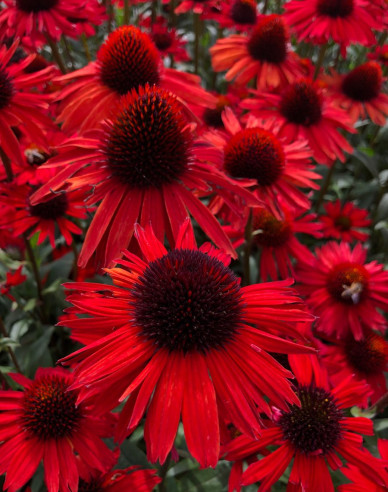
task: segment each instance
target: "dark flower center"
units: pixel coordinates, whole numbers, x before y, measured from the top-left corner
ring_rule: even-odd
[[[333,450],[334,447],[342,435],[340,422],[343,418],[343,412],[336,404],[332,395],[323,389],[311,385],[310,387],[301,387],[296,391],[301,403],[301,407],[293,405],[289,412],[283,412],[279,420],[279,424],[283,431],[284,439],[290,441],[295,449],[301,453],[308,455],[312,453],[317,454],[325,454]]]
[[[217,99],[216,108],[205,108],[203,115],[204,122],[209,126],[216,128],[225,128],[222,119],[222,113],[225,108],[230,105],[228,100],[224,95],[219,95]]]
[[[256,2],[253,0],[235,0],[231,6],[230,15],[233,21],[237,24],[250,25],[254,25],[257,19]]]
[[[284,169],[285,163],[285,155],[281,144],[273,134],[265,130],[257,128],[251,128],[242,130],[233,136],[229,141],[224,150],[224,166],[226,171],[232,176],[236,178],[243,178],[256,179],[260,186],[270,186],[280,177]]]
[[[14,87],[12,82],[5,68],[0,66],[0,110],[8,106],[14,93]]]
[[[68,202],[67,197],[65,193],[61,193],[54,196],[51,200],[33,205],[29,204],[29,211],[32,216],[40,218],[46,220],[55,220],[60,217],[64,216],[68,208]]]
[[[349,16],[353,11],[353,0],[317,0],[317,6],[316,4],[317,12],[321,15],[325,15],[334,18],[340,17],[343,18]]]
[[[134,91],[123,97],[120,113],[116,117],[108,131],[104,149],[108,164],[112,174],[131,187],[138,188],[160,187],[179,178],[186,170],[190,160],[192,138],[187,122],[182,113],[181,107],[174,96],[168,92],[159,88],[146,86],[138,92]]]
[[[363,375],[372,375],[384,372],[387,364],[388,350],[388,345],[384,339],[384,338],[372,332],[371,332],[362,340],[355,340],[354,337],[349,337],[346,342],[345,347],[345,351],[347,359],[350,364],[355,370]]]
[[[352,223],[349,217],[345,216],[338,216],[334,221],[335,226],[342,231],[346,231],[350,230]]]
[[[288,86],[283,93],[280,104],[280,112],[289,122],[302,125],[307,127],[319,122],[321,118],[322,100],[320,95],[314,86],[313,82],[307,79],[302,79]]]
[[[173,35],[166,31],[165,32],[161,32],[153,33],[152,35],[152,39],[156,46],[160,51],[164,51],[171,47],[171,46],[173,42]]]
[[[104,490],[103,484],[101,479],[99,478],[95,478],[87,482],[81,479],[80,479],[79,483],[78,492],[103,492]]]
[[[291,226],[288,222],[279,220],[269,212],[263,209],[254,212],[253,219],[253,229],[256,233],[254,237],[257,244],[266,247],[281,247],[288,241],[292,234]]]
[[[327,276],[326,284],[329,292],[333,297],[336,300],[349,305],[357,304],[363,300],[367,294],[368,288],[368,281],[369,275],[366,269],[361,265],[349,262],[345,262],[335,266],[329,273]]]
[[[383,77],[381,68],[377,62],[368,62],[357,67],[345,76],[342,83],[342,90],[346,96],[356,101],[364,102],[376,98],[379,94],[382,84]]]
[[[150,263],[133,288],[133,299],[132,306],[135,325],[139,327],[140,333],[152,341],[156,346],[170,351],[197,352],[205,353],[211,349],[222,347],[231,340],[238,329],[243,316],[239,281],[232,271],[217,259],[199,251],[182,249],[184,250],[173,250],[161,258]]]
[[[158,84],[160,79],[159,72],[160,57],[157,49],[148,35],[142,32],[137,28],[133,26],[123,26],[111,33],[98,52],[97,58],[100,68],[100,76],[103,83],[116,92],[120,94],[126,94],[131,90],[143,86],[147,83],[151,84]]]
[[[268,62],[278,64],[283,62],[287,55],[287,43],[289,38],[286,26],[281,16],[274,14],[267,16],[263,16],[258,22],[248,42],[247,47],[249,53],[255,60]]]
[[[72,436],[78,429],[82,414],[81,408],[76,406],[77,394],[73,391],[68,391],[69,384],[64,377],[53,375],[43,377],[32,384],[25,392],[23,406],[24,411],[22,416],[24,429],[40,439],[58,439]]]
[[[46,152],[35,145],[31,144],[30,146],[25,149],[24,154],[26,157],[27,162],[32,166],[39,166],[46,162],[50,156],[50,155],[46,153]]]
[[[17,8],[25,12],[30,13],[36,13],[42,11],[46,11],[50,10],[56,6],[59,0],[16,0]]]

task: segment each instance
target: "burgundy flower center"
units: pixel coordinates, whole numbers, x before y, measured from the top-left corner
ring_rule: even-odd
[[[281,247],[290,239],[292,232],[290,224],[286,221],[279,220],[269,212],[263,209],[261,209],[253,215],[253,228],[256,233],[255,236],[255,241],[258,245],[266,247]]]
[[[314,86],[313,82],[307,79],[302,79],[288,86],[283,93],[280,104],[280,112],[289,122],[302,125],[307,127],[317,123],[321,120],[322,101],[321,97]]]
[[[73,391],[68,391],[69,385],[65,378],[56,375],[43,377],[35,382],[25,392],[23,406],[23,415],[22,417],[24,429],[40,439],[58,439],[71,436],[79,429],[79,423],[82,418],[82,412],[81,408],[76,406],[77,394]]]
[[[173,43],[173,38],[172,34],[166,31],[165,32],[161,32],[153,33],[152,35],[152,39],[159,51],[164,51],[171,47]]]
[[[8,106],[14,93],[14,87],[12,82],[5,68],[0,66],[0,110]]]
[[[363,375],[372,375],[380,373],[384,371],[387,365],[388,349],[388,345],[383,337],[371,332],[362,340],[357,341],[353,337],[349,337],[345,345],[345,351],[347,359],[351,366],[357,371]]]
[[[113,175],[129,186],[139,188],[159,187],[178,179],[186,170],[190,160],[192,138],[180,106],[175,97],[167,91],[154,87],[146,86],[144,90],[134,91],[123,98],[121,110],[109,128],[103,152],[105,153],[109,167]]]
[[[338,441],[341,437],[341,421],[343,418],[343,412],[336,404],[332,395],[323,389],[311,385],[310,387],[304,386],[298,389],[297,394],[301,403],[301,407],[294,405],[291,407],[289,412],[283,412],[278,423],[282,429],[284,438],[292,443],[293,447],[299,452],[306,455],[319,453],[325,454],[333,450]]]
[[[78,492],[102,492],[105,490],[102,481],[103,480],[99,478],[95,478],[88,482],[84,481],[85,480],[80,479],[79,483]]]
[[[29,204],[29,211],[32,216],[40,218],[44,220],[55,220],[65,215],[68,208],[68,202],[67,197],[65,193],[60,193],[50,200],[34,205]]]
[[[42,11],[46,11],[50,10],[56,6],[59,0],[16,0],[16,4],[17,8],[25,12],[32,13],[36,13]]]
[[[206,125],[216,128],[225,128],[222,119],[222,113],[225,108],[230,105],[228,100],[225,96],[221,95],[217,98],[216,108],[206,108],[203,114],[203,118]]]
[[[232,19],[236,24],[249,25],[254,25],[257,19],[256,2],[253,0],[235,0],[231,6],[230,15]]]
[[[278,64],[282,63],[285,59],[287,55],[287,43],[289,38],[286,26],[281,16],[275,14],[267,16],[263,16],[258,22],[248,42],[247,47],[249,53],[255,60],[268,62]]]
[[[351,229],[352,223],[349,217],[345,216],[338,216],[334,221],[335,226],[342,231],[347,231]]]
[[[368,288],[368,281],[369,275],[364,266],[355,263],[345,262],[335,266],[329,273],[326,280],[327,289],[334,299],[343,303],[351,305],[353,304],[357,304],[363,300],[367,294]]]
[[[345,76],[342,83],[342,90],[346,96],[356,101],[364,102],[375,98],[379,95],[383,80],[381,67],[375,62],[369,62],[357,67]]]
[[[134,322],[142,334],[154,343],[156,347],[165,348],[170,351],[197,352],[205,353],[211,349],[222,347],[232,339],[240,324],[243,310],[239,282],[233,272],[217,259],[199,251],[182,249],[184,250],[173,250],[161,258],[150,263],[133,288],[133,300],[132,305]]]
[[[158,84],[160,79],[159,71],[160,57],[157,49],[147,34],[143,33],[137,28],[133,26],[122,26],[111,33],[98,52],[97,58],[100,69],[100,76],[103,83],[114,91],[120,94],[126,94],[131,90],[143,86],[147,83],[151,84]]]
[[[233,136],[229,141],[224,150],[224,166],[226,171],[232,176],[236,178],[243,178],[256,179],[260,186],[270,186],[280,177],[283,172],[285,164],[285,156],[282,145],[274,135],[268,131],[257,128],[251,128],[242,130]]]
[[[321,15],[325,15],[334,18],[340,17],[343,18],[349,16],[353,12],[354,4],[354,0],[317,0],[317,12]]]

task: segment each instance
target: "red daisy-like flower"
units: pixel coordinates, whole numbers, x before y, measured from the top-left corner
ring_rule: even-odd
[[[91,470],[98,470],[103,473],[109,470],[116,460],[115,454],[103,443],[102,438],[109,437],[113,432],[113,418],[109,415],[97,416],[92,406],[85,401],[77,404],[78,391],[70,388],[74,381],[74,376],[61,368],[39,368],[33,381],[19,374],[9,374],[15,382],[24,387],[24,391],[0,391],[0,474],[6,473],[4,489],[10,492],[16,492],[32,477],[41,461],[43,461],[45,484],[49,492],[65,492],[69,490],[78,490],[79,475],[78,462],[82,463],[84,468]]]
[[[334,238],[346,242],[352,242],[356,240],[365,241],[369,238],[369,234],[359,231],[358,229],[367,227],[371,224],[371,220],[367,218],[369,211],[358,208],[351,202],[346,202],[343,206],[339,199],[333,202],[329,202],[324,205],[325,210],[327,215],[320,216],[320,220],[322,227],[323,236],[329,238]]]
[[[326,378],[325,374],[317,365],[313,366],[310,359],[304,356],[290,358],[290,363],[297,381],[297,393],[301,403],[300,407],[294,405],[288,410],[279,410],[275,421],[268,429],[264,430],[261,437],[255,441],[246,436],[240,436],[224,447],[226,458],[230,460],[240,459],[258,452],[264,447],[273,445],[277,448],[267,456],[250,465],[242,476],[242,486],[260,481],[259,492],[268,492],[293,460],[292,468],[287,489],[309,492],[335,492],[329,469],[336,470],[344,466],[340,457],[357,468],[375,484],[384,486],[388,485],[388,477],[382,461],[376,458],[362,446],[363,439],[360,434],[373,435],[373,424],[371,420],[363,417],[346,417],[345,409],[356,405],[366,389],[365,385],[348,379],[331,389],[325,382]]]
[[[365,396],[363,406],[369,405],[368,396],[370,397],[370,403],[373,404],[386,393],[387,389],[385,373],[388,369],[388,345],[384,338],[371,330],[364,327],[364,338],[360,340],[355,340],[351,333],[344,340],[328,345],[323,343],[320,353],[324,365],[328,368],[331,378],[335,384],[339,384],[344,379],[352,375],[367,383],[372,393]],[[361,400],[358,406],[362,405]]]
[[[222,116],[225,132],[214,132],[205,134],[204,138],[211,143],[218,149],[218,153],[213,152],[213,160],[218,168],[234,179],[242,179],[241,184],[249,187],[253,185],[258,198],[272,208],[277,208],[279,199],[292,208],[306,209],[310,207],[310,202],[307,195],[298,188],[319,189],[318,185],[312,180],[320,179],[320,175],[312,171],[313,167],[310,163],[311,152],[305,140],[296,139],[292,143],[288,143],[278,135],[276,127],[271,131],[264,128],[265,123],[252,117],[247,122],[245,128],[243,128],[231,109],[226,107]],[[237,216],[239,208],[241,214],[241,204],[237,204]],[[223,197],[216,197],[217,202]]]
[[[318,44],[326,43],[331,39],[340,44],[344,55],[346,46],[353,43],[359,43],[365,46],[370,46],[376,44],[376,39],[373,30],[383,31],[383,24],[381,18],[371,15],[368,0],[293,0],[283,5],[286,11],[284,15],[288,22],[295,30],[299,41],[305,40]]]
[[[30,198],[32,194],[38,186],[22,185],[13,184],[3,185],[0,189],[0,228],[12,229],[14,236],[20,236],[27,231],[31,237],[38,232],[39,235],[37,244],[41,244],[48,237],[52,248],[55,248],[55,231],[57,226],[67,244],[71,244],[73,240],[72,234],[82,234],[82,230],[67,217],[82,219],[87,217],[83,190],[71,193],[65,193],[51,194],[47,202],[31,204]]]
[[[353,124],[359,119],[361,119],[369,117],[377,125],[384,126],[386,122],[386,117],[388,114],[388,95],[382,92],[383,78],[381,67],[377,62],[370,61],[355,68],[346,75],[333,73],[331,77],[326,77],[325,80],[331,92],[332,99],[335,104],[346,111],[350,117]]]
[[[386,322],[383,316],[378,312],[377,308],[387,312],[388,308],[387,294],[388,290],[388,272],[383,270],[383,266],[375,261],[365,264],[367,251],[362,247],[361,243],[357,243],[352,252],[348,243],[341,243],[329,242],[320,249],[316,248],[316,256],[310,261],[304,262],[300,261],[296,273],[296,279],[303,284],[298,288],[307,295],[307,302],[313,313],[319,316],[319,322],[318,329],[328,336],[344,339],[352,332],[356,340],[362,340],[364,336],[362,325],[368,326],[372,329],[384,329]]]
[[[226,81],[235,80],[236,83],[243,85],[249,82],[252,78],[257,77],[256,82],[258,90],[275,88],[286,85],[302,75],[302,67],[297,56],[290,48],[288,28],[282,16],[274,14],[266,16],[261,16],[249,36],[237,34],[218,40],[210,50],[213,69],[217,72],[228,70],[225,76]]]
[[[8,50],[4,44],[0,49],[0,145],[11,160],[22,166],[25,162],[18,141],[12,128],[16,127],[30,139],[38,144],[45,145],[45,136],[43,129],[52,126],[52,122],[46,114],[48,109],[48,95],[36,93],[36,87],[50,80],[52,72],[51,67],[26,75],[25,70],[34,59],[34,55],[28,56],[18,64],[8,64],[17,49],[18,44],[16,41]]]
[[[257,22],[257,2],[254,0],[224,0],[220,6],[207,14],[206,19],[213,19],[217,21],[222,28],[233,28],[239,31],[250,31]]]
[[[151,221],[158,238],[162,241],[166,233],[171,245],[177,237],[179,227],[190,212],[204,232],[219,246],[235,255],[232,245],[217,221],[208,209],[191,190],[199,190],[208,195],[212,190],[222,196],[238,195],[247,204],[258,204],[253,195],[206,162],[212,157],[211,147],[194,143],[192,129],[183,114],[183,108],[172,94],[155,86],[147,86],[122,97],[121,110],[112,122],[105,123],[104,128],[84,137],[71,139],[57,149],[58,155],[51,159],[43,168],[56,168],[57,175],[43,186],[32,198],[33,205],[52,190],[62,189],[65,182],[69,184],[69,189],[79,189],[86,185],[94,186],[94,192],[88,199],[89,203],[101,202],[90,226],[79,259],[79,266],[85,266],[93,254],[97,252],[96,265],[106,266],[119,256],[123,248],[129,247],[136,222],[144,226]]]
[[[63,123],[62,129],[70,133],[74,131],[81,132],[98,127],[105,118],[113,117],[115,111],[119,106],[120,97],[147,84],[159,86],[173,92],[185,102],[206,107],[215,107],[215,98],[200,87],[200,80],[197,76],[164,67],[158,50],[148,34],[144,33],[134,26],[122,26],[110,34],[98,52],[97,61],[89,63],[86,67],[61,77],[62,82],[72,81],[70,85],[66,86],[58,97],[61,102],[58,120]]]
[[[0,282],[0,293],[5,296],[6,296],[13,301],[15,301],[15,299],[10,292],[10,289],[15,286],[19,285],[24,282],[27,278],[27,276],[21,273],[23,268],[22,264],[16,271],[12,272],[6,272],[6,279],[4,282]]]
[[[274,125],[279,126],[279,135],[284,137],[289,141],[294,142],[297,137],[307,140],[315,158],[320,164],[331,165],[337,157],[343,163],[345,159],[344,152],[352,153],[353,149],[346,139],[337,129],[340,128],[352,133],[355,133],[350,120],[345,112],[335,107],[330,96],[324,93],[319,83],[304,77],[289,85],[278,94],[274,93],[264,93],[253,91],[254,97],[243,101],[242,107],[251,110],[255,116],[272,121]]]
[[[218,0],[181,0],[177,8],[176,6],[175,13],[178,14],[183,14],[189,12],[193,12],[196,14],[205,14],[209,11],[214,8],[218,8]]]
[[[90,395],[101,408],[113,408],[120,402],[126,401],[120,414],[116,438],[121,440],[137,427],[148,407],[144,431],[149,461],[164,462],[173,445],[181,415],[188,449],[203,467],[217,465],[220,441],[219,421],[230,420],[240,431],[255,437],[261,432],[261,412],[270,415],[270,408],[263,395],[286,411],[288,404],[299,404],[286,378],[292,375],[265,352],[268,351],[304,353],[312,350],[262,331],[268,328],[295,336],[295,321],[308,322],[312,319],[289,286],[292,282],[286,281],[240,287],[240,281],[228,267],[231,258],[207,243],[197,249],[188,221],[182,226],[175,249],[168,252],[149,227],[145,230],[137,227],[136,236],[145,261],[127,251],[117,267],[106,270],[115,284],[79,283],[65,284],[65,288],[76,290],[67,300],[74,305],[70,313],[82,314],[82,319],[65,321],[67,326],[89,337],[90,343],[84,348],[61,360],[63,364],[75,366],[75,374],[84,396]]]
[[[157,484],[161,482],[161,478],[156,475],[156,470],[150,469],[141,469],[137,466],[133,466],[122,470],[117,469],[105,474],[100,474],[88,480],[81,479],[79,483],[78,492],[126,492],[130,491],[137,492],[152,492]]]

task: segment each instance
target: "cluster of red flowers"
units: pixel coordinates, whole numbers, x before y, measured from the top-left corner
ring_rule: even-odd
[[[385,396],[388,347],[384,337],[388,307],[388,273],[380,263],[368,260],[369,214],[351,201],[325,200],[329,184],[320,183],[323,168],[329,180],[337,160],[344,164],[353,151],[352,138],[361,119],[383,127],[388,113],[388,97],[383,91],[387,47],[377,46],[386,25],[386,3],[373,0],[288,0],[276,15],[254,0],[160,2],[125,1],[71,0],[3,0],[0,15],[0,176],[0,247],[6,251],[16,247],[29,260],[7,272],[0,291],[13,310],[18,304],[15,291],[34,273],[38,295],[36,313],[44,324],[57,322],[47,317],[41,262],[34,257],[34,247],[46,243],[53,258],[72,251],[75,257],[70,281],[64,284],[70,306],[60,318],[58,331],[70,330],[74,350],[60,353],[59,368],[39,368],[32,380],[18,371],[0,379],[0,474],[5,474],[4,490],[15,492],[28,484],[42,461],[48,492],[129,491],[149,492],[165,478],[169,459],[180,460],[174,444],[181,422],[188,451],[202,467],[215,467],[220,460],[232,461],[229,492],[257,482],[261,492],[269,491],[282,475],[289,492],[328,492],[334,490],[332,473],[340,470],[353,484],[339,485],[339,491],[388,491],[387,441],[379,440],[380,459],[365,448],[362,436],[374,436],[373,420],[349,413],[351,407],[369,408]],[[158,477],[156,469],[134,466],[116,470],[121,444],[136,429],[142,429],[149,463],[167,463]],[[214,70],[212,91],[205,88],[199,75],[202,36],[207,26],[219,27],[208,60]],[[86,65],[76,69],[63,59],[69,38],[86,52]],[[343,70],[352,44],[363,46],[364,59],[351,70]],[[192,52],[179,19],[194,20],[195,38]],[[89,41],[105,31],[106,35],[93,56]],[[296,50],[303,42],[315,56],[303,59]],[[325,70],[329,49],[338,55],[333,69]],[[11,347],[10,355],[17,371],[17,359]],[[257,283],[251,283],[252,272],[257,272]]]

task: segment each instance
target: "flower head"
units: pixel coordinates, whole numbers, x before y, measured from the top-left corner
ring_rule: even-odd
[[[329,202],[324,205],[326,215],[319,216],[322,226],[322,230],[324,237],[337,239],[346,242],[352,242],[356,240],[364,241],[370,236],[367,233],[359,231],[358,229],[368,227],[371,223],[370,219],[367,218],[368,214],[367,210],[358,208],[351,202],[347,202],[342,205],[339,199],[334,202]]]

